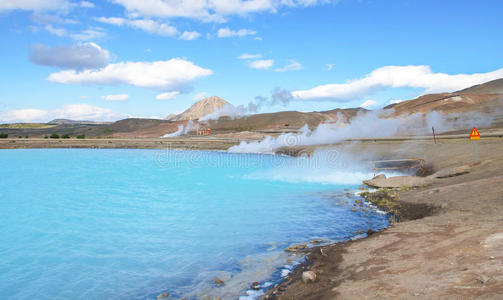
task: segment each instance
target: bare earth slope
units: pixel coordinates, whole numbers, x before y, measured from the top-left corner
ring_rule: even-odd
[[[483,84],[477,85],[458,91],[458,93],[465,94],[503,94],[503,78],[487,82]]]

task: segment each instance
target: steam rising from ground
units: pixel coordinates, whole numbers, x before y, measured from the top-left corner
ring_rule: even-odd
[[[239,144],[228,149],[229,152],[238,153],[273,153],[278,149],[284,147],[319,145],[336,143],[347,139],[370,138],[383,138],[397,136],[404,136],[427,135],[431,134],[431,128],[435,126],[435,131],[439,133],[453,130],[470,128],[476,125],[482,127],[491,125],[493,117],[487,114],[478,113],[464,114],[444,114],[436,111],[423,115],[419,113],[403,117],[402,116],[394,118],[388,117],[391,112],[378,112],[371,111],[360,113],[351,119],[350,123],[345,123],[345,119],[342,114],[338,114],[338,120],[336,123],[326,124],[322,123],[317,128],[310,130],[306,125],[300,129],[300,133],[285,133],[275,138],[268,136],[264,140],[248,142],[244,141]]]
[[[220,108],[217,108],[211,113],[204,116],[198,120],[199,122],[204,123],[209,121],[210,120],[217,120],[221,117],[223,116],[227,116],[233,119],[243,116],[246,112],[242,105],[237,107],[236,107],[230,104],[227,104]]]
[[[183,125],[178,125],[178,129],[175,132],[163,135],[161,138],[168,138],[177,137],[183,135],[187,135],[191,130],[196,129],[197,129],[197,126],[194,126],[194,123],[191,119],[185,126]]]
[[[211,120],[217,120],[221,117],[226,116],[232,119],[240,118],[244,116],[249,113],[253,113],[259,111],[262,107],[267,106],[271,106],[278,105],[287,106],[293,98],[289,91],[277,88],[272,91],[271,99],[264,97],[260,96],[256,96],[253,101],[250,102],[246,105],[233,106],[232,104],[227,104],[221,108],[217,108],[211,113],[200,118],[198,122],[207,122]]]
[[[273,169],[256,171],[245,176],[250,179],[279,181],[297,183],[316,183],[338,185],[359,185],[362,181],[373,177],[373,172],[368,163],[369,158],[364,155],[354,156],[349,149],[342,148],[336,149],[326,149],[314,151],[310,157],[298,157],[294,158],[286,156],[279,160]],[[389,173],[386,175],[393,175]]]

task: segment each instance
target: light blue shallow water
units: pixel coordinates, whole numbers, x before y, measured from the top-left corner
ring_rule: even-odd
[[[0,299],[149,299],[168,291],[176,299],[185,296],[196,298],[206,294],[232,299],[244,293],[251,282],[276,279],[288,258],[282,250],[292,243],[307,241],[314,238],[348,239],[359,230],[376,229],[387,226],[386,217],[380,214],[367,215],[352,211],[351,203],[342,203],[345,188],[357,189],[356,185],[326,184],[302,181],[302,168],[292,167],[299,159],[266,155],[252,155],[211,152],[144,150],[46,149],[42,150],[0,150]],[[289,179],[298,174],[299,180],[279,181],[276,171],[287,173]],[[224,287],[214,286],[215,275],[227,281]]]

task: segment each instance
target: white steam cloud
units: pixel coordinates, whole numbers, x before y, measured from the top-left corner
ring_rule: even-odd
[[[287,106],[292,99],[293,98],[290,92],[279,88],[275,88],[272,92],[271,98],[264,97],[260,96],[256,96],[253,101],[249,102],[247,105],[243,105],[235,106],[228,104],[220,108],[215,109],[212,113],[206,115],[199,119],[199,122],[207,122],[211,120],[217,120],[221,117],[226,116],[232,119],[240,118],[249,113],[253,113],[259,111],[262,107],[267,106],[271,106],[278,105]]]
[[[197,129],[197,126],[195,126],[193,121],[191,120],[189,121],[188,121],[186,125],[178,125],[178,129],[175,132],[163,135],[161,138],[168,138],[177,137],[182,135],[186,135],[191,131],[194,129]]]
[[[244,115],[245,111],[246,112],[243,106],[234,107],[234,106],[230,104],[227,104],[220,108],[217,108],[211,113],[204,116],[197,121],[202,122],[207,122],[211,120],[218,120],[220,117],[225,116],[229,117],[232,119],[238,118]]]
[[[389,118],[386,112],[375,112],[371,111],[361,113],[351,119],[351,123],[346,123],[344,117],[339,113],[337,122],[328,124],[323,123],[313,130],[310,130],[306,125],[300,129],[300,133],[286,133],[274,138],[269,136],[262,140],[249,142],[243,141],[238,145],[230,147],[228,151],[234,153],[273,153],[280,148],[298,146],[320,145],[336,143],[347,139],[370,138],[382,138],[391,137],[399,135],[403,136],[412,135],[429,134],[431,127],[435,127],[437,133],[458,129],[469,128],[475,124],[482,127],[489,126],[494,120],[486,114],[474,113],[468,115],[456,114],[445,114],[435,111],[425,115],[417,113],[405,117]]]

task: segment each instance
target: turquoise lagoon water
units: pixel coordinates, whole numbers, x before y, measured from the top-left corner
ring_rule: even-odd
[[[355,174],[327,168],[326,162],[314,164],[304,159],[267,155],[229,154],[224,152],[197,151],[62,149],[0,150],[0,299],[155,299],[160,293],[168,292],[174,300],[184,297],[196,299],[206,295],[221,296],[225,299],[250,299],[257,294],[248,290],[251,282],[258,281],[267,286],[287,273],[293,266],[283,249],[293,243],[305,242],[315,238],[343,240],[353,237],[358,230],[377,229],[387,226],[386,216],[378,213],[367,214],[352,211],[352,201],[344,189],[357,190],[359,180]],[[213,284],[216,275],[227,283],[222,288]]]

